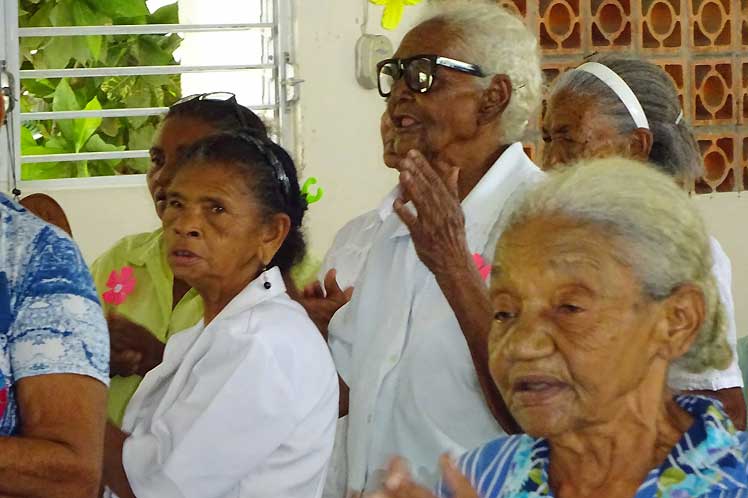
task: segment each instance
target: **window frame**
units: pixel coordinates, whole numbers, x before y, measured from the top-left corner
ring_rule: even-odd
[[[277,130],[279,143],[292,153],[297,151],[296,114],[302,80],[294,78],[295,50],[293,39],[293,13],[292,0],[262,0],[264,10],[272,9],[272,19],[266,22],[248,23],[86,26],[18,28],[18,0],[7,0],[0,8],[0,25],[5,27],[5,36],[0,39],[0,61],[6,61],[7,68],[14,81],[13,95],[20,95],[22,79],[106,75],[121,75],[182,74],[198,72],[237,71],[264,69],[273,71],[274,102],[267,105],[248,106],[253,110],[273,110],[273,126]],[[270,29],[272,34],[272,60],[266,64],[175,66],[155,66],[84,68],[37,70],[20,70],[20,38],[32,36],[38,37],[91,35],[146,34],[235,31],[245,31],[255,29]],[[148,150],[128,150],[112,152],[81,153],[28,156],[21,156],[20,127],[28,121],[70,118],[151,116],[164,114],[169,108],[162,107],[22,113],[18,104],[7,117],[7,125],[12,133],[12,148],[8,147],[6,138],[8,130],[0,132],[0,190],[8,192],[16,184],[20,190],[42,190],[62,188],[145,186],[145,174],[139,174],[22,181],[21,176],[21,164],[87,159],[92,160],[148,157]],[[16,164],[15,183],[11,164]],[[8,156],[11,149],[14,153],[14,162]]]

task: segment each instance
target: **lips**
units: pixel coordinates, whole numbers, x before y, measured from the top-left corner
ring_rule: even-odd
[[[184,249],[174,249],[169,254],[170,260],[174,265],[179,266],[190,266],[196,263],[201,259],[198,255],[191,251]]]
[[[395,113],[392,118],[393,126],[399,131],[406,131],[414,128],[420,125],[420,121],[416,117],[411,114],[403,113]]]
[[[551,402],[559,395],[566,391],[569,387],[569,385],[552,376],[544,375],[528,375],[517,377],[512,384],[512,396],[513,404],[527,407],[546,404]]]

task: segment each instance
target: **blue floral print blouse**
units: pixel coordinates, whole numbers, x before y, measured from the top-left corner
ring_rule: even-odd
[[[680,395],[675,398],[676,402],[694,417],[694,422],[661,465],[651,471],[636,493],[635,498],[748,498],[748,432],[737,432],[719,403],[708,398],[698,396]],[[459,460],[459,468],[473,484],[481,498],[553,498],[548,479],[550,451],[547,440],[526,435],[518,435],[498,439],[468,453]],[[439,497],[449,497],[450,493],[441,484],[438,489]]]

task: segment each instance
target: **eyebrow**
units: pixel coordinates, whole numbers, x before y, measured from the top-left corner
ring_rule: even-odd
[[[570,126],[568,125],[563,125],[552,129],[552,133],[565,134],[569,132],[570,130]]]

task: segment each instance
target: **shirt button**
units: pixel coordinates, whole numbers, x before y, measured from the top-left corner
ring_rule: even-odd
[[[373,420],[373,416],[371,414],[367,416],[367,423],[371,424]]]
[[[396,364],[399,359],[399,356],[395,354],[391,355],[390,354],[389,360],[392,365]]]

